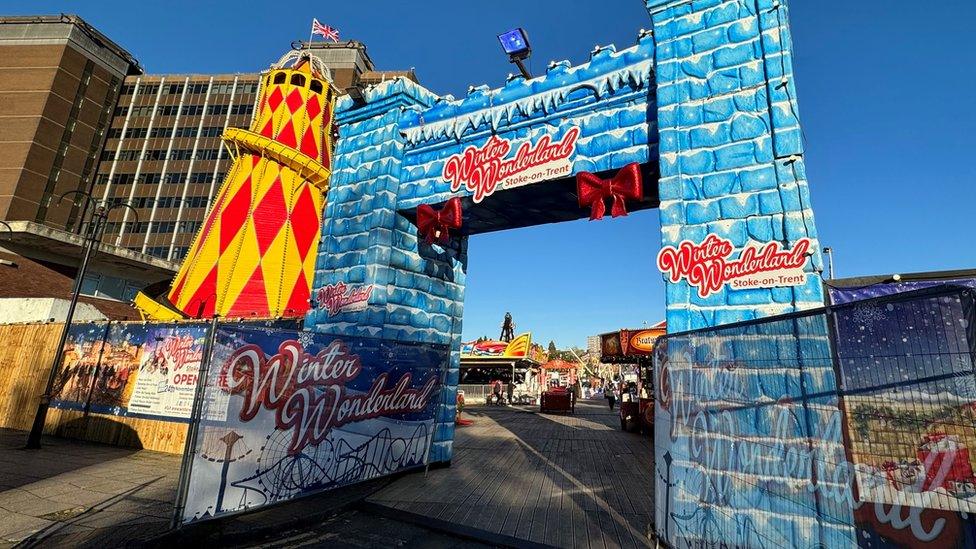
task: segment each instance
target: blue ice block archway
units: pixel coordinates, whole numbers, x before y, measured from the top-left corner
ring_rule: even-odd
[[[685,239],[698,242],[712,232],[741,247],[750,241],[778,241],[789,247],[800,238],[812,238],[815,254],[806,269],[820,269],[821,259],[805,176],[786,3],[760,0],[647,1],[651,31],[642,33],[632,47],[597,47],[586,64],[572,66],[566,61],[550,63],[545,74],[530,80],[512,76],[501,88],[472,87],[464,98],[441,97],[410,81],[397,78],[366,90],[362,106],[344,97],[336,109],[340,133],[316,266],[312,301],[321,289],[358,291],[369,300],[329,311],[319,301],[306,318],[306,328],[321,332],[452,344],[452,361],[443,391],[432,461],[447,462],[451,460],[468,242],[469,234],[586,217],[590,212],[577,206],[572,175],[581,171],[609,174],[632,162],[640,163],[645,180],[644,198],[628,203],[628,210],[659,207],[662,245],[675,245]],[[491,138],[535,144],[546,135],[555,142],[578,130],[567,170],[553,178],[495,192],[477,202],[463,186],[457,193],[442,175],[446,159],[471,147],[483,147]],[[721,291],[702,299],[684,282],[667,284],[667,320],[670,331],[710,326],[818,306],[823,302],[818,277],[809,277],[806,287]],[[419,238],[412,216],[418,204],[440,204],[452,196],[464,197],[465,228],[446,245],[429,245]]]

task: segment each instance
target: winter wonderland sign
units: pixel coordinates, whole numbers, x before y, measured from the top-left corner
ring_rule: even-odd
[[[448,346],[404,343],[369,338],[341,337],[284,330],[220,327],[217,333],[203,401],[204,407],[189,476],[190,483],[182,514],[183,523],[262,506],[427,464],[442,377],[449,360]]]
[[[318,290],[317,295],[320,308],[325,308],[330,317],[343,312],[360,311],[365,309],[374,288],[373,284],[354,286],[348,286],[344,283],[340,283],[326,285]]]
[[[683,240],[677,247],[669,246],[662,248],[657,257],[658,268],[667,275],[670,282],[675,283],[683,279],[690,285],[696,288],[700,297],[706,297],[728,285],[734,289],[766,288],[802,285],[806,283],[806,274],[803,269],[811,249],[812,241],[808,238],[799,239],[791,250],[784,250],[776,240],[759,245],[752,241],[744,248],[738,259],[730,259],[735,250],[732,241],[710,233],[700,244]]]
[[[555,141],[551,135],[544,135],[534,142],[524,141],[515,146],[511,140],[494,135],[481,147],[469,146],[463,152],[450,156],[445,163],[442,176],[451,184],[452,193],[464,188],[473,194],[474,203],[478,203],[498,189],[513,188],[570,175],[572,165],[569,159],[575,151],[580,132],[579,127],[570,127],[559,141]],[[508,157],[513,148],[517,150],[513,156]]]

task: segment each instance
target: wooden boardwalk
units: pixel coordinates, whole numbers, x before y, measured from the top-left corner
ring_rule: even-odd
[[[648,437],[620,431],[618,416],[602,401],[578,401],[575,415],[568,416],[532,413],[526,409],[485,407],[469,409],[463,414],[476,423],[457,429],[452,467],[402,478],[368,498],[373,503],[494,533],[559,547],[649,547],[653,516],[653,465],[652,440]]]

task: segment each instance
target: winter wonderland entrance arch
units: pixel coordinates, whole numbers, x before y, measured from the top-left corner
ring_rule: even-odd
[[[807,245],[802,268],[811,274],[821,267],[820,251],[805,176],[786,5],[768,0],[647,0],[653,24],[630,48],[600,47],[593,50],[589,62],[572,67],[567,61],[550,63],[545,75],[529,80],[514,75],[501,88],[472,87],[465,98],[441,97],[408,80],[396,79],[368,89],[359,105],[347,96],[337,104],[338,140],[306,328],[320,333],[373,336],[402,341],[451,344],[452,362],[447,376],[431,461],[450,462],[468,241],[471,234],[587,217],[593,209],[579,204],[575,176],[586,171],[605,179],[636,162],[644,183],[641,196],[626,196],[625,209],[660,208],[662,247],[726,243],[734,259],[745,249],[775,243],[781,251]],[[705,291],[690,273],[676,273],[666,281],[667,323],[671,332],[706,327],[822,305],[820,280],[814,276],[752,287],[719,284]],[[445,208],[458,196],[464,222],[442,242],[418,234],[417,207]]]

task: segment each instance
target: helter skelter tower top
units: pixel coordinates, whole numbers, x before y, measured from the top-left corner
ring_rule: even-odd
[[[155,304],[150,301],[147,308],[138,304],[145,313],[160,319],[173,313],[190,318],[224,317],[239,318],[302,317],[308,309],[325,197],[331,173],[333,112],[336,94],[327,67],[306,51],[289,51],[262,76],[259,107],[248,130],[229,127],[222,138],[235,160],[171,287],[168,310],[147,311]]]

